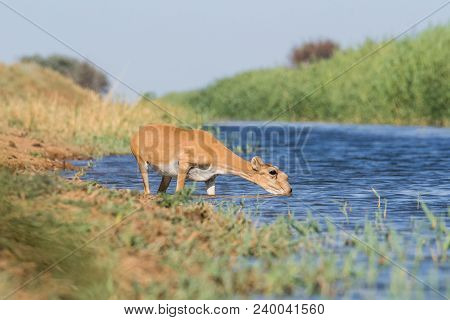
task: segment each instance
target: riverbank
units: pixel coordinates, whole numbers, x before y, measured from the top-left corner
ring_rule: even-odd
[[[389,227],[389,219],[383,218],[381,210],[374,221],[368,221],[363,228],[350,232],[345,232],[331,223],[310,216],[301,222],[290,215],[281,218],[269,225],[258,225],[242,212],[240,207],[216,210],[206,203],[192,201],[188,192],[148,200],[133,192],[108,190],[92,182],[69,181],[50,174],[19,174],[3,169],[0,173],[0,297],[19,299],[214,299],[264,297],[323,298],[428,298],[442,299],[448,293],[445,284],[448,278],[440,278],[437,270],[445,268],[450,240],[448,230],[439,218],[428,211],[429,223],[416,223],[410,236],[401,235]],[[403,265],[407,258],[403,248],[410,247],[413,242],[417,247],[411,272],[418,273],[426,262],[428,275],[425,286],[392,263]],[[434,230],[431,237],[425,241],[422,237],[423,228]],[[430,252],[433,256],[433,265],[425,261]],[[379,287],[378,278],[384,278],[384,288]]]
[[[0,154],[0,165],[13,169],[38,171],[43,170],[68,169],[77,169],[69,161],[76,159],[85,159],[90,157],[78,148],[77,149],[49,143],[39,139],[28,138],[26,133],[18,131],[11,131],[8,133],[0,133],[0,148],[2,151]]]
[[[412,224],[410,232],[406,237],[389,226],[389,217],[378,207],[374,218],[353,230],[342,230],[322,216],[311,213],[304,219],[297,219],[293,213],[281,217],[271,224],[261,224],[240,206],[227,203],[214,207],[206,202],[193,200],[188,190],[176,195],[165,195],[148,198],[128,190],[110,190],[94,182],[80,182],[81,171],[72,179],[64,179],[45,170],[66,167],[65,158],[88,157],[128,150],[128,134],[145,121],[165,121],[163,116],[144,105],[126,106],[104,101],[66,82],[62,96],[46,80],[57,76],[29,66],[14,66],[9,72],[22,81],[11,82],[10,93],[1,97],[0,140],[2,149],[0,163],[0,297],[12,299],[219,299],[275,297],[284,298],[444,298],[450,287],[445,271],[450,243],[449,231],[442,219],[423,207],[427,220]],[[396,266],[409,264],[412,255],[414,263],[409,269],[427,278],[426,286]],[[405,248],[418,248],[415,252],[406,254]],[[57,84],[67,80],[55,79]]]
[[[186,122],[195,125],[190,118],[190,114],[182,108],[156,101],[166,112],[146,103],[130,104],[111,100],[107,97],[103,98],[92,92],[79,87],[72,81],[57,73],[32,64],[24,64],[4,65],[0,64],[0,84],[2,88],[0,92],[0,132],[5,135],[25,137],[37,140],[44,144],[63,149],[69,149],[71,154],[76,157],[97,156],[118,153],[129,153],[129,140],[131,135],[138,130],[139,126],[151,123],[172,123],[180,125],[177,121]],[[59,159],[66,159],[65,152]],[[176,114],[177,119],[173,118],[169,114]]]
[[[448,65],[450,58],[450,28],[449,24],[430,28],[418,34],[395,41],[378,51],[386,42],[367,41],[358,47],[338,51],[332,58],[293,67],[280,67],[249,71],[216,81],[204,88],[198,90],[168,94],[162,100],[187,106],[203,117],[202,121],[225,120],[270,120],[300,122],[314,121],[348,123],[450,126],[449,89],[450,75]],[[353,65],[361,60],[362,64]]]

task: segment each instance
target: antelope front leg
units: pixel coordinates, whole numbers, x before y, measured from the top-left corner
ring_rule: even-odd
[[[215,194],[215,178],[217,177],[213,176],[215,177],[211,177],[209,180],[205,181],[207,194],[211,196],[214,196]]]
[[[147,170],[148,166],[146,162],[145,161],[137,160],[139,169],[141,173],[142,178],[144,187],[144,194],[149,195],[150,193],[150,189],[148,176],[148,172]]]
[[[180,162],[179,164],[177,180],[176,192],[177,192],[181,191],[184,187],[187,174],[190,168],[189,164],[188,163]]]

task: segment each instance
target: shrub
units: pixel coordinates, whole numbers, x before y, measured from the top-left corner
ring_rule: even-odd
[[[67,77],[71,78],[71,79],[82,87],[90,89],[98,93],[103,94],[107,92],[110,86],[109,80],[105,74],[88,63],[67,56],[59,55],[51,55],[47,57],[43,57],[39,55],[34,55],[30,56],[25,56],[21,58],[21,62],[29,62],[36,63],[44,67],[52,69]]]
[[[335,42],[331,40],[321,40],[319,41],[311,42],[307,42],[300,46],[293,49],[291,56],[291,60],[292,64],[297,65],[304,63],[308,63],[323,59],[328,59],[332,57],[335,51],[339,49],[339,45]]]

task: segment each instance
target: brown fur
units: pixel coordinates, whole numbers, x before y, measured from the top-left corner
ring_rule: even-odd
[[[254,157],[250,162],[238,156],[225,146],[210,133],[202,130],[194,130],[178,128],[172,125],[150,125],[140,128],[139,132],[135,133],[131,140],[131,149],[136,159],[141,172],[146,195],[150,193],[147,166],[150,165],[160,172],[163,176],[158,192],[165,192],[173,176],[177,176],[177,184],[176,191],[181,190],[185,185],[186,178],[197,181],[205,181],[210,195],[215,194],[214,181],[217,175],[224,174],[236,175],[261,186],[265,190],[274,194],[282,194],[287,195],[291,193],[292,189],[288,182],[288,176],[276,167],[263,161],[258,157]]]

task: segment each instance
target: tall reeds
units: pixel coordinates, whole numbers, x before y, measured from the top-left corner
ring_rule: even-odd
[[[446,126],[450,125],[450,92],[448,84],[450,83],[450,25],[445,25],[431,28],[419,34],[392,43],[310,97],[302,100],[309,93],[342,72],[359,59],[378,48],[383,42],[377,43],[367,40],[360,48],[337,51],[332,58],[309,64],[302,64],[295,68],[283,67],[245,72],[236,76],[220,80],[201,90],[167,95],[164,100],[187,105],[205,114],[205,119],[269,119],[291,106],[295,105],[292,109],[284,113],[280,119],[291,121],[317,121],[406,124]]]

